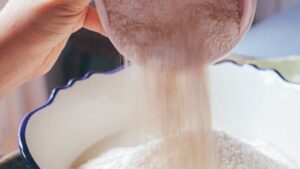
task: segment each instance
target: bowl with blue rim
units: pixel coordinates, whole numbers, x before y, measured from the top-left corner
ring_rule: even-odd
[[[67,85],[54,89],[48,102],[26,116],[21,124],[19,132],[19,142],[21,153],[30,169],[65,169],[76,168],[92,156],[96,156],[99,152],[93,152],[91,156],[78,160],[86,150],[101,140],[109,140],[125,129],[127,124],[133,122],[126,112],[126,108],[121,102],[120,95],[131,95],[122,90],[122,75],[128,68],[121,68],[108,72],[98,72],[88,73],[84,77],[71,80]],[[213,121],[213,127],[221,130],[237,138],[253,140],[258,139],[270,143],[285,152],[296,161],[300,161],[300,149],[298,145],[300,141],[300,85],[290,81],[279,71],[267,67],[258,66],[253,62],[242,62],[236,58],[229,61],[223,61],[211,67],[209,72],[210,96]],[[141,144],[129,139],[123,139],[112,142],[110,147]]]

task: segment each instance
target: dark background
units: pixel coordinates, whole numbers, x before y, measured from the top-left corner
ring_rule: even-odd
[[[115,69],[122,65],[123,61],[122,57],[107,38],[97,33],[92,32],[82,29],[71,37],[66,47],[62,53],[54,67],[47,75],[47,88],[49,89],[49,93],[54,87],[65,84],[72,78],[77,77],[81,77],[85,74],[90,71],[106,71]]]

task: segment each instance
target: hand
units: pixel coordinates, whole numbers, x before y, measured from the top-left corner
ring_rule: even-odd
[[[0,14],[0,24],[1,22],[0,33],[0,93],[7,88],[14,88],[12,86],[16,87],[31,79],[42,75],[46,73],[51,69],[65,45],[71,34],[83,27],[103,34],[102,26],[95,9],[89,6],[90,0],[10,0]],[[8,83],[11,87],[6,87]]]

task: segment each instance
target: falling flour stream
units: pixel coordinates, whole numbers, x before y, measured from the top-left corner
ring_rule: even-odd
[[[213,63],[228,54],[241,38],[241,5],[239,0],[103,0],[96,1],[107,35],[122,55],[131,62],[132,71],[124,75],[124,88],[130,95],[125,98],[124,104],[130,104],[132,114],[131,118],[136,120],[136,127],[140,133],[150,133],[158,139],[135,148],[122,148],[109,151],[98,159],[82,167],[82,169],[111,169],[115,168],[122,169],[210,169],[219,168],[216,162],[219,157],[220,153],[215,151],[215,141],[211,123],[211,117],[207,85],[207,68],[209,64]]]

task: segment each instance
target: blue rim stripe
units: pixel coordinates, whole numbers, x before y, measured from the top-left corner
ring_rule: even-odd
[[[74,78],[70,80],[67,84],[67,85],[57,87],[53,89],[48,101],[43,105],[35,110],[27,114],[22,121],[19,130],[18,138],[19,148],[27,166],[31,169],[40,169],[40,168],[35,161],[32,156],[28,147],[26,140],[26,131],[27,125],[30,119],[34,114],[47,107],[51,105],[55,99],[57,95],[61,90],[65,90],[72,87],[77,81],[82,81],[88,79],[94,74],[100,74],[109,75],[118,72],[123,69],[124,69],[124,66],[122,66],[110,71],[99,71],[89,72],[82,77],[80,78]]]
[[[18,139],[19,137],[19,147],[22,155],[27,165],[30,169],[40,169],[40,168],[35,161],[32,156],[27,145],[26,138],[26,128],[29,121],[32,116],[36,113],[52,104],[56,97],[58,92],[62,90],[65,90],[71,87],[78,81],[82,81],[88,79],[94,74],[107,74],[107,75],[115,73],[125,68],[123,67],[125,66],[120,66],[120,67],[116,69],[111,71],[99,72],[95,71],[93,72],[89,72],[86,74],[81,78],[74,78],[70,80],[67,84],[67,85],[54,88],[49,99],[44,105],[37,109],[26,115],[20,125]],[[225,63],[231,63],[240,67],[242,67],[246,65],[249,65],[254,68],[260,71],[272,71],[280,77],[283,81],[289,83],[289,84],[293,84],[300,85],[296,83],[288,81],[278,70],[270,68],[271,69],[264,69],[254,64],[240,64],[234,61],[230,60],[226,60],[216,63],[216,65],[217,65]]]

